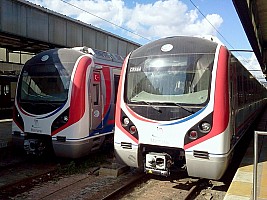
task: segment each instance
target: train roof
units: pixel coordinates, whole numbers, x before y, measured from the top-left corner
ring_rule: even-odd
[[[131,55],[132,58],[137,57],[151,56],[162,55],[178,54],[189,53],[206,54],[215,53],[218,43],[214,41],[205,39],[204,38],[188,36],[172,36],[174,37],[169,37],[160,39],[153,42],[151,42],[133,51]]]
[[[225,46],[223,42],[222,42],[216,37],[212,35],[206,35],[202,36],[195,36],[197,37],[209,40],[210,41],[212,41],[224,46]]]
[[[90,54],[96,57],[96,58],[105,60],[110,61],[121,63],[123,63],[124,59],[123,57],[117,54],[115,54],[100,50],[91,48],[85,46],[83,47],[76,47],[72,48],[72,49],[83,52],[84,53]]]
[[[99,50],[86,47],[77,47],[73,48],[59,48],[47,50],[40,53],[36,55],[26,62],[25,64],[29,65],[34,64],[34,65],[38,64],[49,63],[55,63],[64,61],[65,62],[73,62],[73,60],[77,60],[80,56],[85,54],[89,54],[96,58],[98,60],[102,60],[102,62],[111,63],[111,62],[121,64],[123,63],[124,58],[116,54],[114,54]]]

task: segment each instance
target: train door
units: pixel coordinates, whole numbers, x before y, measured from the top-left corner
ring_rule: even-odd
[[[90,117],[90,129],[91,131],[95,131],[99,130],[103,128],[103,122],[102,118],[103,112],[103,93],[101,85],[101,75],[100,71],[93,70],[93,76],[92,81],[90,87],[90,105],[91,111],[89,115]]]
[[[113,71],[114,88],[114,105],[116,105],[117,97],[118,88],[120,77],[121,70],[115,69]]]
[[[237,69],[237,59],[232,56],[231,55],[231,60],[229,64],[230,65],[229,70],[230,88],[230,108],[231,118],[230,116],[232,130],[231,131],[232,135],[231,136],[232,140],[231,141],[231,146],[235,145],[236,141],[236,118],[237,112],[236,114],[237,106],[237,98],[238,100],[237,91],[237,75],[236,77]]]
[[[111,100],[110,111],[111,111],[110,114],[110,120],[114,122],[112,123],[115,123],[115,109],[117,98],[118,87],[119,83],[120,75],[120,70],[116,69],[113,69],[113,93],[112,97],[113,95],[113,100]]]

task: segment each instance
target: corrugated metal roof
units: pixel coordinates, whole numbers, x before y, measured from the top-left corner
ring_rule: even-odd
[[[267,37],[267,1],[265,0],[256,0],[255,3],[256,9],[254,15],[258,17],[258,26],[259,34],[261,34],[262,40],[262,44],[266,49]]]

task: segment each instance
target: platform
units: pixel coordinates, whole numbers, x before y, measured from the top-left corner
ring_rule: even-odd
[[[258,149],[259,157],[257,171],[257,199],[253,199],[253,182],[254,160],[254,137],[250,144],[245,155],[242,160],[238,168],[230,186],[223,200],[267,200],[267,136],[259,135],[258,138]],[[256,126],[255,131],[267,131],[267,110],[265,110],[260,120],[258,125]]]

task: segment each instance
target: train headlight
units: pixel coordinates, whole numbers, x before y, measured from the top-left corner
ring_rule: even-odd
[[[61,127],[67,123],[69,119],[69,108],[66,110],[54,120],[51,127],[51,131],[53,131]]]
[[[198,135],[197,131],[193,130],[189,131],[189,138],[194,140],[197,139]]]
[[[205,133],[208,133],[211,129],[211,124],[207,122],[204,122],[200,124],[200,130]]]
[[[130,126],[129,130],[132,135],[136,133],[137,131],[136,126],[132,125],[133,126]]]
[[[24,123],[22,117],[15,106],[14,107],[13,114],[14,122],[15,120],[23,131],[24,128]]]
[[[120,120],[121,124],[121,125],[125,131],[138,140],[139,138],[138,134],[138,130],[137,128],[127,115],[122,111],[122,116]]]
[[[66,115],[64,116],[63,117],[63,121],[67,122],[68,120],[68,116]]]
[[[123,125],[126,126],[130,123],[130,121],[128,117],[124,117],[126,118],[123,118]]]

